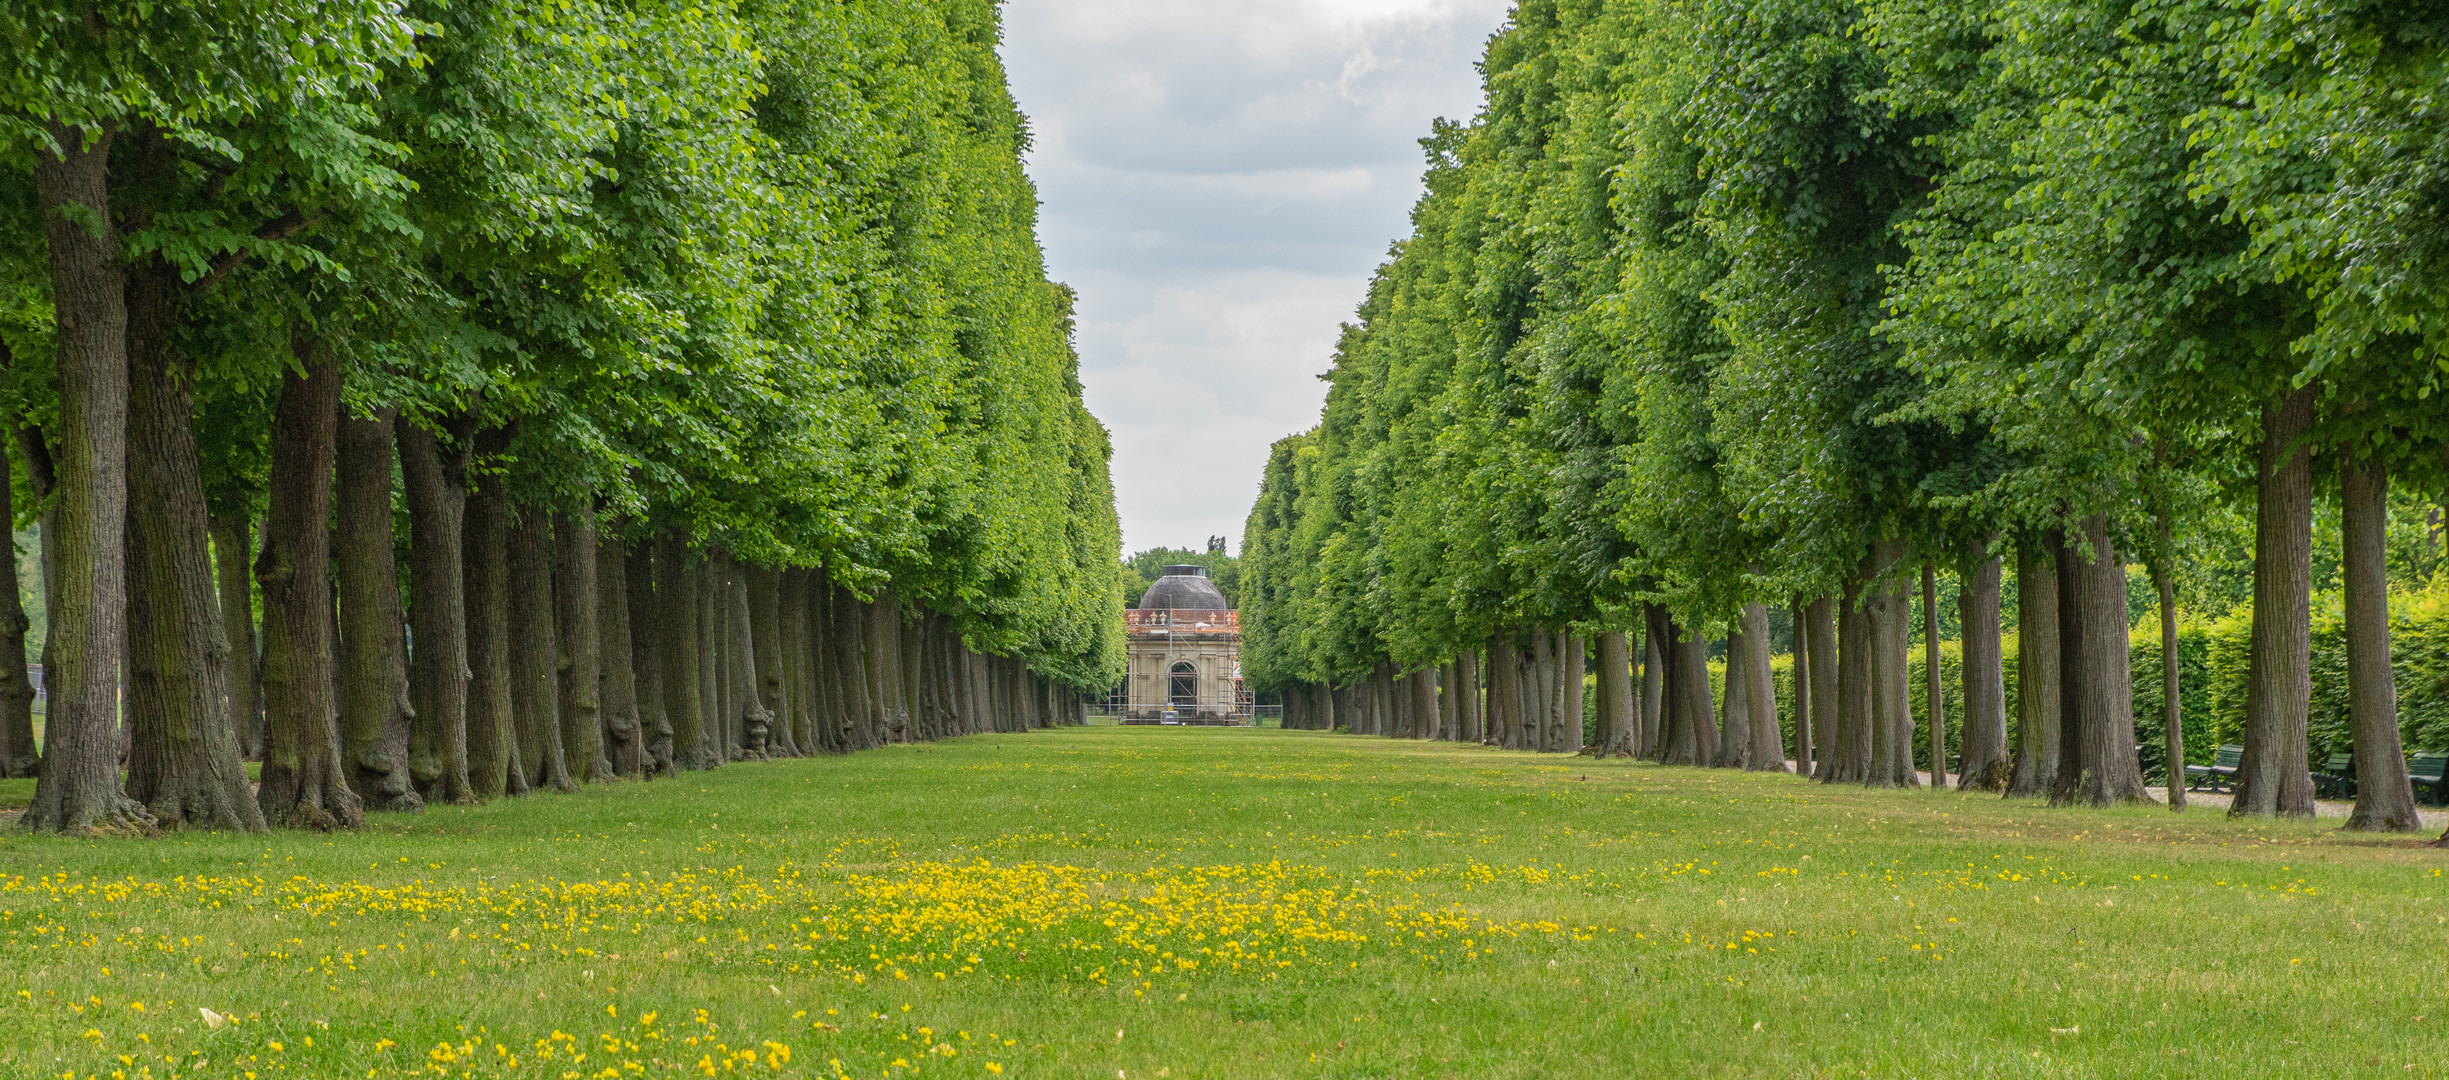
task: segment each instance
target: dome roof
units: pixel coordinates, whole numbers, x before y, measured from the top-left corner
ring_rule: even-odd
[[[1137,605],[1137,610],[1183,609],[1206,610],[1229,610],[1229,605],[1219,589],[1206,575],[1206,568],[1198,565],[1172,565],[1164,568],[1164,575],[1145,592]]]

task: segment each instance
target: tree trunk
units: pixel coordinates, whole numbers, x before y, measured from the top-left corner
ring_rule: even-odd
[[[1604,633],[1598,640],[1599,653],[1596,677],[1598,736],[1597,757],[1633,757],[1640,722],[1634,697],[1627,640],[1623,631]]]
[[[127,645],[125,715],[133,750],[128,761],[127,792],[163,826],[262,831],[266,825],[250,794],[235,729],[228,722],[228,649],[220,623],[208,541],[207,514],[192,422],[192,363],[170,352],[176,317],[175,277],[167,265],[152,257],[129,282],[126,308],[129,321],[128,487],[126,533]],[[22,671],[23,652],[11,658]]]
[[[1870,650],[1870,750],[1864,780],[1866,786],[1878,788],[1917,786],[1911,766],[1912,721],[1907,693],[1909,678],[1907,663],[1911,607],[1904,580],[1896,566],[1907,556],[1907,545],[1901,540],[1881,540],[1874,545],[1866,615]]]
[[[1742,674],[1749,666],[1750,642],[1746,636],[1741,620],[1730,621],[1726,646],[1718,727],[1719,749],[1709,763],[1714,767],[1742,768],[1748,758],[1751,728],[1748,698],[1749,682]]]
[[[1517,744],[1514,730],[1521,697],[1519,653],[1509,633],[1499,631],[1491,636],[1489,647],[1489,698],[1487,744],[1511,749]]]
[[[783,682],[781,697],[784,706],[777,718],[777,730],[787,733],[789,752],[798,756],[811,756],[819,751],[811,736],[812,725],[810,718],[811,690],[807,681],[804,660],[810,650],[806,622],[805,592],[807,571],[787,566],[776,573],[772,616],[777,637],[776,658]]]
[[[576,788],[568,767],[559,711],[559,643],[554,612],[553,563],[554,541],[550,515],[541,505],[516,506],[508,536],[508,645],[512,715],[519,757],[528,786],[566,792]]]
[[[2387,572],[2388,476],[2378,457],[2341,456],[2342,545],[2349,700],[2357,789],[2355,805],[2345,828],[2352,831],[2405,832],[2421,828],[2403,756],[2391,654]],[[2182,788],[2182,766],[2172,763],[2172,795]],[[2172,712],[2169,731],[2178,731]]]
[[[1456,738],[1461,726],[1460,703],[1457,692],[1460,685],[1459,662],[1451,661],[1430,668],[1431,696],[1436,705],[1435,719],[1427,738],[1450,741]]]
[[[1811,776],[1817,780],[1828,772],[1828,756],[1838,740],[1839,730],[1837,718],[1841,700],[1837,610],[1838,602],[1832,598],[1822,597],[1811,602],[1806,609],[1811,667],[1810,713],[1815,740]]]
[[[253,521],[243,513],[214,514],[208,521],[214,557],[217,599],[224,637],[230,653],[228,705],[228,720],[237,738],[242,759],[259,760],[263,747],[263,713],[251,570],[255,550]]]
[[[528,793],[525,770],[520,767],[512,700],[508,550],[511,508],[500,477],[489,477],[467,497],[462,533],[463,589],[469,671],[466,696],[466,724],[472,789],[480,800]],[[508,434],[497,427],[482,434],[476,451],[487,459],[501,452]]]
[[[1812,713],[1814,697],[1814,666],[1818,656],[1811,643],[1811,607],[1798,594],[1790,608],[1790,618],[1793,629],[1792,676],[1794,688],[1795,726],[1792,750],[1797,775],[1808,778],[1813,776]]]
[[[60,493],[44,534],[55,541],[58,573],[49,589],[45,743],[34,797],[19,822],[27,830],[70,833],[154,827],[149,814],[121,788],[117,720],[120,667],[125,654],[128,377],[126,306],[106,183],[111,131],[87,132],[54,122],[45,126],[60,151],[36,150],[34,176],[51,273],[60,425],[57,470]]]
[[[674,730],[676,721],[669,709],[672,679],[668,674],[670,659],[663,646],[672,639],[665,623],[669,600],[660,594],[669,579],[664,579],[657,543],[651,535],[640,538],[624,557],[632,663],[639,722],[639,762],[648,777],[677,777]]]
[[[2079,717],[2079,771],[2070,799],[2063,800],[2097,807],[2151,801],[2145,789],[2134,739],[2125,570],[2110,537],[2104,515],[2085,520],[2082,537],[2093,553],[2089,560],[2073,551],[2077,574],[2079,635],[2062,634],[2062,651],[2068,637],[2074,637],[2082,654],[2078,665],[2071,656],[2067,666],[2076,670],[2080,679],[2069,683],[2066,711]],[[2061,784],[2068,776],[2062,741]],[[2062,590],[2061,625],[2067,623]]]
[[[1665,670],[1667,662],[1663,629],[1667,624],[1667,615],[1662,605],[1645,603],[1642,638],[1641,713],[1640,729],[1634,744],[1634,756],[1645,758],[1660,756],[1663,727],[1662,710],[1665,700]]]
[[[715,765],[736,762],[737,743],[729,700],[730,676],[727,640],[728,575],[724,572],[722,552],[710,550],[695,572],[697,579],[696,632],[700,640],[699,691],[703,725],[701,729],[702,754]]]
[[[348,782],[369,811],[414,812],[424,808],[411,771],[410,744],[414,713],[410,696],[398,569],[393,542],[392,497],[395,410],[385,408],[369,419],[349,416],[344,405],[338,413],[336,571],[341,639],[340,725]]]
[[[832,639],[832,664],[827,677],[837,685],[842,712],[838,723],[843,732],[845,752],[853,752],[874,747],[873,703],[864,655],[867,642],[863,606],[850,590],[837,585],[828,590],[831,596],[828,638]],[[973,731],[990,730],[991,708],[978,683],[978,674],[972,657],[964,657],[966,692],[973,715]]]
[[[1959,615],[1962,640],[1961,675],[1963,682],[1964,711],[1959,790],[2002,791],[2007,787],[2013,769],[2008,747],[2005,711],[2001,617],[2001,560],[1992,556],[1960,570]]]
[[[899,634],[898,665],[902,698],[910,715],[910,724],[918,739],[933,739],[942,735],[928,720],[923,700],[924,653],[920,630],[925,618],[922,608],[918,614],[906,614],[896,619]],[[1054,723],[1050,696],[1052,684],[1032,674],[1032,682],[1041,691],[1032,703],[1040,714],[1042,723],[1050,726]]]
[[[599,584],[597,576],[597,539],[593,507],[582,504],[575,514],[555,515],[552,524],[555,552],[553,568],[554,625],[557,636],[557,704],[565,771],[574,781],[605,780],[613,774],[603,738]]]
[[[2063,724],[2056,549],[2060,546],[2054,531],[2046,536],[2022,540],[2018,545],[2018,716],[2013,767],[2005,794],[2010,797],[2035,797],[2047,794],[2057,773]]]
[[[737,724],[739,750],[744,757],[761,760],[767,756],[768,743],[777,713],[766,697],[769,679],[762,674],[763,653],[770,651],[771,629],[768,625],[768,643],[757,642],[755,620],[749,595],[749,569],[728,558],[724,561],[729,580],[726,596],[727,649],[733,681],[729,696]],[[778,706],[779,673],[773,681]],[[770,597],[770,574],[765,585]]]
[[[1868,714],[1870,709],[1870,643],[1860,574],[1847,581],[1835,605],[1835,646],[1830,667],[1834,667],[1836,692],[1829,698],[1828,742],[1817,774],[1827,782],[1854,782],[1863,779],[1870,743]]]
[[[4,565],[0,565],[0,778],[24,778],[38,775],[40,760],[32,730],[31,707],[35,694],[26,660],[26,637],[31,625],[23,607],[13,541]],[[14,502],[5,444],[0,442],[0,521],[14,529]],[[8,346],[0,342],[0,359],[6,359]]]
[[[1929,781],[1933,790],[1945,789],[1948,773],[1946,754],[1945,716],[1939,629],[1936,610],[1937,600],[1935,564],[1926,558],[1921,566],[1921,580],[1926,686],[1927,735],[1930,752]]]
[[[1557,751],[1578,755],[1585,747],[1584,720],[1586,691],[1583,680],[1588,665],[1585,639],[1567,634],[1564,639],[1563,659],[1560,672],[1564,688],[1562,714],[1563,740]]]
[[[597,692],[601,715],[600,740],[611,775],[633,779],[645,778],[644,729],[640,714],[636,649],[631,632],[628,569],[630,562],[623,539],[624,524],[617,519],[599,531],[593,558],[595,564],[597,649]]]
[[[1747,695],[1750,716],[1749,751],[1745,761],[1746,768],[1758,771],[1787,771],[1778,716],[1771,659],[1769,618],[1764,605],[1755,602],[1745,605],[1742,617],[1751,660],[1744,670],[1748,680]]]
[[[272,468],[265,548],[256,568],[264,606],[264,674],[268,720],[268,743],[257,796],[267,821],[292,827],[355,828],[364,822],[360,799],[347,785],[334,715],[329,530],[342,374],[332,351],[300,329],[294,345],[303,373],[293,370],[284,378],[272,431]]]
[[[2230,815],[2313,815],[2307,723],[2311,689],[2309,612],[2311,492],[2310,449],[2303,444],[2314,420],[2315,387],[2295,389],[2263,409],[2256,520],[2254,594],[2243,751]]]
[[[1559,725],[1560,659],[1553,634],[1544,627],[1534,626],[1530,632],[1533,698],[1523,742],[1524,748],[1536,752],[1553,752],[1557,743],[1556,731]]]
[[[1671,673],[1683,681],[1681,708],[1688,719],[1684,726],[1691,740],[1690,760],[1677,762],[1705,766],[1716,760],[1720,752],[1718,730],[1711,722],[1714,713],[1711,680],[1707,664],[1707,641],[1698,631],[1676,626],[1676,647],[1679,653]]]
[[[394,422],[410,524],[408,622],[414,644],[410,670],[410,691],[413,710],[410,749],[411,772],[427,802],[474,803],[478,798],[471,781],[468,721],[469,644],[464,603],[463,528],[467,504],[465,439],[456,439],[447,459],[433,433],[412,422]]]
[[[879,588],[875,597],[864,606],[867,633],[867,668],[879,743],[905,744],[910,741],[905,706],[899,701],[898,612],[889,588]],[[1006,730],[1025,731],[1026,727],[1013,700],[1013,689],[1007,681],[998,683],[994,697],[998,715],[1006,721]],[[1008,678],[1009,672],[999,670],[995,674]]]
[[[788,676],[783,659],[784,643],[781,600],[782,576],[776,569],[745,565],[743,590],[756,679],[756,699],[769,717],[765,735],[766,751],[771,756],[798,757],[792,726]]]
[[[657,540],[653,566],[665,707],[670,723],[673,771],[697,771],[712,767],[705,750],[701,638],[699,631],[698,573],[688,565],[688,538],[675,528]]]
[[[1476,744],[1485,741],[1487,726],[1487,718],[1483,656],[1478,649],[1465,649],[1460,656],[1461,675],[1460,706],[1462,713],[1463,730],[1459,737],[1460,741]],[[1331,703],[1322,699],[1320,704],[1331,707]]]

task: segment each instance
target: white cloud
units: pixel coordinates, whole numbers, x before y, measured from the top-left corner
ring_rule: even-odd
[[[1314,424],[1333,342],[1390,243],[1406,232],[1422,160],[1416,144],[1434,116],[1468,117],[1480,100],[1473,60],[1508,8],[1502,0],[1011,0],[1005,11],[1005,63],[1036,137],[1030,165],[1044,204],[1040,225],[1051,273],[1080,291],[1080,344],[1089,406],[1115,433],[1114,468],[1127,548],[1200,545],[1211,534],[1238,539],[1272,441]]]

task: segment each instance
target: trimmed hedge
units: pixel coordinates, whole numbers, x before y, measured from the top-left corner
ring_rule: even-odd
[[[2392,654],[2403,745],[2408,752],[2449,748],[2449,587],[2438,586],[2418,592],[2398,593],[2391,596]],[[2309,715],[2311,758],[2317,765],[2331,753],[2351,750],[2342,595],[2330,593],[2315,597],[2312,614],[2311,701]],[[2242,741],[2252,616],[2248,608],[2202,627],[2208,654],[2209,724],[2218,742]]]

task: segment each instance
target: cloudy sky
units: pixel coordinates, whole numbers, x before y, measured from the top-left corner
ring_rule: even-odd
[[[1236,548],[1271,442],[1315,423],[1332,344],[1390,243],[1405,233],[1423,162],[1417,143],[1434,117],[1468,118],[1480,99],[1473,61],[1508,9],[1505,0],[1008,0],[1004,52],[1014,93],[1032,120],[1036,146],[1028,162],[1043,203],[1040,230],[1052,276],[1080,292],[1079,342],[1089,407],[1114,434],[1114,473],[1127,549],[1202,545],[1209,535],[1226,535]]]

